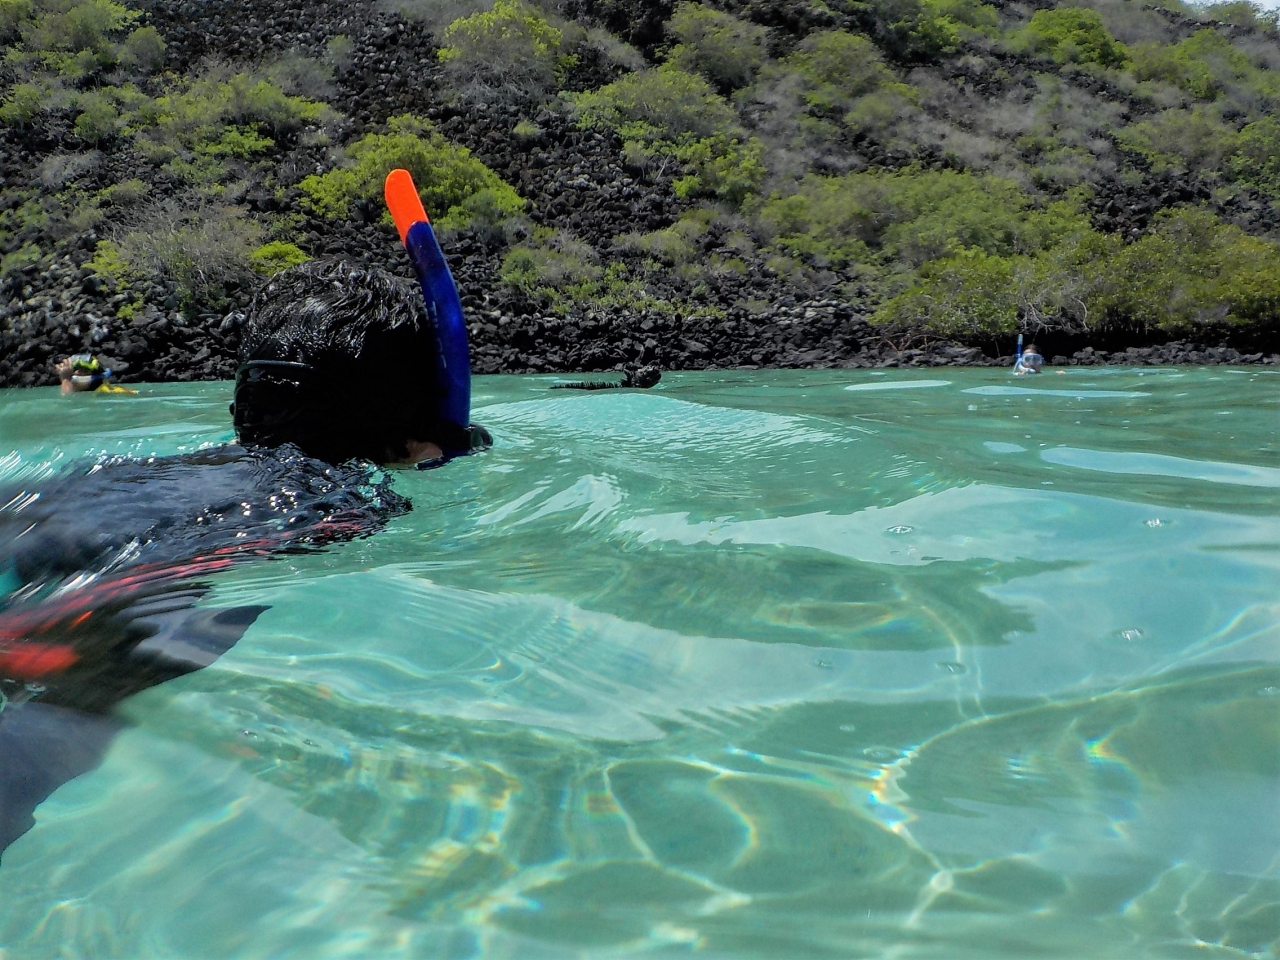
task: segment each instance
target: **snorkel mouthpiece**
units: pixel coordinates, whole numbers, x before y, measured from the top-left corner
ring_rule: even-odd
[[[409,172],[403,169],[395,169],[387,177],[385,183],[385,200],[417,274],[428,313],[434,325],[438,343],[437,378],[442,397],[435,412],[437,419],[458,428],[457,436],[470,436],[470,363],[466,324],[457,288]],[[470,450],[446,448],[446,453],[452,455],[466,453]]]

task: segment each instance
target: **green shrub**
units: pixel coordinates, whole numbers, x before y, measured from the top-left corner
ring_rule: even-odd
[[[14,87],[0,107],[0,122],[10,126],[25,126],[34,121],[40,114],[45,98],[45,92],[34,84],[24,83]]]
[[[1205,210],[1185,208],[1161,212],[1152,232],[1095,266],[1101,279],[1091,307],[1107,324],[1182,335],[1194,333],[1197,328],[1225,324],[1257,324],[1274,327],[1280,320],[1280,244],[1248,235]]]
[[[326,61],[289,51],[262,67],[262,76],[286,95],[299,96],[317,100],[322,100],[333,93],[334,70]]]
[[[1008,258],[987,254],[979,250],[970,250],[936,262],[921,272],[918,282],[880,307],[872,319],[879,323],[897,322],[922,325],[939,334],[964,338],[1007,333],[1016,329],[1018,320],[1018,304],[1014,289],[1014,263]]]
[[[1203,13],[1210,19],[1252,29],[1264,33],[1275,35],[1280,32],[1280,11],[1273,9],[1264,9],[1257,4],[1246,0],[1228,0],[1228,2],[1213,3],[1203,7]]]
[[[835,139],[846,129],[856,134],[879,135],[892,129],[915,109],[915,93],[908,85],[898,82],[894,74],[884,63],[878,50],[867,38],[843,31],[822,31],[809,36],[771,72],[774,80],[785,83],[788,73],[798,79],[801,98],[809,113],[802,127],[820,139]]]
[[[925,6],[933,16],[948,19],[954,24],[980,34],[995,35],[999,31],[1000,22],[995,7],[979,0],[926,0]]]
[[[1049,10],[1037,10],[1022,34],[1023,41],[1035,52],[1046,54],[1063,63],[1092,63],[1107,67],[1121,67],[1128,59],[1128,49],[1112,37],[1099,14],[1093,10],[1070,7]]]
[[[1211,28],[1204,28],[1172,47],[1150,44],[1141,46],[1135,54],[1133,67],[1134,75],[1143,80],[1153,79],[1171,83],[1196,99],[1215,100],[1230,87],[1242,84],[1256,88],[1270,89],[1274,94],[1275,76],[1257,69],[1244,53],[1232,46],[1229,40]]]
[[[709,194],[737,203],[755,190],[765,174],[760,142],[748,136],[738,122],[735,111],[698,75],[688,73],[670,63],[659,68],[630,74],[594,92],[571,95],[570,99],[579,125],[587,129],[599,127],[616,132],[624,139],[624,149],[632,166],[659,157],[672,157],[682,166],[684,174],[675,187],[684,196]]]
[[[252,256],[262,243],[262,228],[240,208],[207,202],[192,206],[172,200],[154,205],[133,229],[117,238],[114,251],[106,250],[103,266],[117,276],[133,275],[145,278],[169,280],[176,284],[184,307],[219,305],[225,302],[227,286],[234,282],[247,282],[256,276]]]
[[[647,233],[632,232],[615,238],[614,245],[620,252],[637,253],[652,257],[668,265],[677,265],[692,262],[699,256],[696,241],[707,234],[712,211],[698,210],[686,214],[674,224],[667,228]]]
[[[85,265],[100,277],[116,282],[127,279],[133,276],[134,272],[121,253],[119,245],[111,240],[101,240],[96,244],[94,257]]]
[[[686,71],[700,73],[724,91],[737,89],[750,83],[767,59],[765,49],[766,29],[697,3],[681,2],[676,7],[666,29],[679,41],[671,53],[671,61]]]
[[[69,52],[91,51],[108,57],[114,63],[115,51],[111,36],[132,27],[142,15],[113,0],[72,0],[67,2],[49,4],[31,24],[24,29],[25,45],[31,50]]]
[[[261,129],[273,137],[287,137],[309,123],[321,122],[334,115],[327,105],[301,97],[288,95],[271,82],[249,73],[238,73],[225,79],[210,77],[201,78],[172,93],[158,98],[138,111],[136,121],[142,128],[153,128],[161,139],[191,147],[219,140],[228,124]]]
[[[1228,167],[1235,179],[1252,185],[1276,198],[1280,198],[1280,122],[1269,116],[1244,127],[1235,138],[1233,154],[1230,158]]]
[[[135,204],[146,197],[149,193],[151,188],[145,181],[136,178],[111,185],[99,192],[98,196],[101,204],[113,207],[126,207]]]
[[[1122,145],[1146,157],[1155,172],[1160,173],[1170,170],[1200,173],[1217,170],[1231,149],[1236,132],[1220,120],[1217,115],[1200,105],[1191,110],[1173,109],[1165,111],[1149,120],[1131,124],[1119,130],[1117,138]]]
[[[299,185],[305,196],[304,205],[324,217],[341,218],[349,215],[351,203],[362,198],[380,205],[385,177],[393,168],[409,169],[437,228],[448,229],[468,226],[478,219],[484,222],[496,222],[523,210],[524,202],[513,189],[465,148],[452,143],[436,132],[430,123],[407,115],[390,119],[388,133],[365,135],[347,150],[348,164],[326,173],[305,178]]]
[[[124,101],[125,132],[134,135],[134,149],[153,163],[162,164],[181,178],[216,193],[237,165],[228,161],[248,161],[260,158],[277,148],[276,140],[294,137],[307,124],[324,124],[336,116],[328,105],[302,97],[288,95],[273,83],[249,72],[229,75],[207,75],[179,85],[153,100],[126,87],[116,89],[117,98]]]
[[[0,0],[0,43],[11,43],[19,37],[21,26],[32,18],[35,12],[33,0]]]
[[[930,61],[953,51],[959,41],[960,33],[956,20],[940,12],[943,4],[926,0],[873,0],[871,6],[875,19],[875,34],[880,44],[896,59],[908,61]],[[961,1],[950,5],[960,9],[968,5]]]
[[[896,81],[894,74],[884,63],[878,49],[865,37],[843,31],[832,30],[811,34],[798,45],[796,51],[784,59],[783,64],[800,76],[804,83],[804,99],[809,106],[824,112],[841,113],[849,109],[858,98]]]
[[[896,173],[871,171],[836,177],[807,176],[791,194],[776,194],[761,205],[756,218],[763,232],[779,249],[826,267],[878,260],[883,263],[916,266],[973,249],[1000,256],[1035,253],[1087,228],[1087,220],[1072,202],[1062,201],[1037,208],[1028,194],[1013,181],[989,175],[910,169]]]
[[[76,136],[88,143],[95,145],[111,137],[116,133],[119,115],[111,97],[104,93],[95,91],[84,95],[80,100],[81,111],[72,126]]]
[[[492,9],[455,20],[444,31],[438,56],[444,67],[444,78],[460,99],[471,101],[538,102],[555,89],[560,73],[571,64],[562,57],[563,33],[549,23],[538,8],[518,0],[497,0]]]
[[[29,267],[40,265],[45,255],[38,245],[29,242],[24,244],[16,250],[0,258],[0,278],[5,278],[22,272]]]
[[[1113,250],[1120,244],[1112,238],[1086,232],[1063,246],[1031,255],[999,256],[973,248],[924,265],[909,288],[884,303],[873,316],[873,322],[919,324],[936,333],[967,340],[983,340],[1020,331],[1035,333],[1051,330],[1083,332],[1090,328],[1088,299],[1092,289],[1091,270],[1081,263],[1097,257],[1103,249]]]
[[[196,148],[197,153],[215,157],[227,157],[239,159],[247,159],[272,150],[275,146],[274,141],[257,133],[253,130],[236,127],[226,127],[217,141],[209,141],[199,144]]]
[[[166,45],[156,28],[149,26],[132,30],[119,49],[119,63],[126,68],[144,74],[156,73],[163,65]]]
[[[716,94],[703,78],[669,64],[659,68],[630,74],[596,91],[573,95],[571,101],[582,126],[600,126],[618,131],[629,139],[663,139],[672,141],[685,137],[706,137],[719,132],[739,129],[736,113],[725,99]]]
[[[263,275],[270,276],[280,271],[305,262],[311,258],[294,244],[282,241],[272,241],[261,246],[249,254],[249,262],[254,271]]]
[[[500,280],[509,288],[523,295],[530,301],[546,307],[565,305],[567,293],[576,287],[580,293],[603,276],[594,249],[563,231],[544,230],[538,231],[530,242],[516,247],[505,256],[500,271]]]
[[[348,35],[338,34],[329,39],[326,44],[324,59],[326,63],[336,71],[343,72],[351,66],[355,51],[355,45]]]

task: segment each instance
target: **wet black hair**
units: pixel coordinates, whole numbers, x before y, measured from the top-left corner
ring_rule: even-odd
[[[377,267],[336,260],[311,261],[276,274],[253,299],[245,315],[232,414],[238,439],[246,445],[271,447],[292,443],[310,456],[335,464],[359,457],[382,463],[407,457],[407,440],[438,442],[449,428],[435,418],[441,388],[436,379],[438,341],[418,287]]]

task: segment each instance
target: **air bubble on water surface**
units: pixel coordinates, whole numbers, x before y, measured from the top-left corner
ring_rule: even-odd
[[[901,759],[901,752],[893,748],[881,746],[865,748],[862,752],[865,757],[870,760],[877,763],[891,763]]]
[[[967,672],[967,667],[961,663],[953,661],[940,661],[935,665],[940,669],[947,673],[954,675],[958,675]]]
[[[1159,518],[1151,518],[1144,521],[1145,525],[1150,528],[1157,528],[1166,524],[1166,521]]]
[[[906,534],[913,531],[913,527],[908,525],[900,524],[887,528],[886,532],[891,534],[900,535]]]

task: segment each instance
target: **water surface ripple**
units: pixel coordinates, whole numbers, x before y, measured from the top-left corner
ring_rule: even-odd
[[[235,648],[213,667],[135,696],[123,709],[132,724],[98,769],[57,790],[0,866],[0,956],[545,957],[703,954],[718,957],[1273,957],[1280,949],[1280,375],[1275,370],[1106,369],[1012,383],[1006,370],[669,374],[653,392],[548,393],[552,378],[478,378],[475,415],[498,439],[491,453],[395,480],[416,507],[374,538],[240,568],[220,579],[210,602],[271,605]],[[0,393],[0,479],[47,476],[86,456],[172,454],[227,440],[227,384],[150,388],[142,398],[60,398],[48,391]]]

